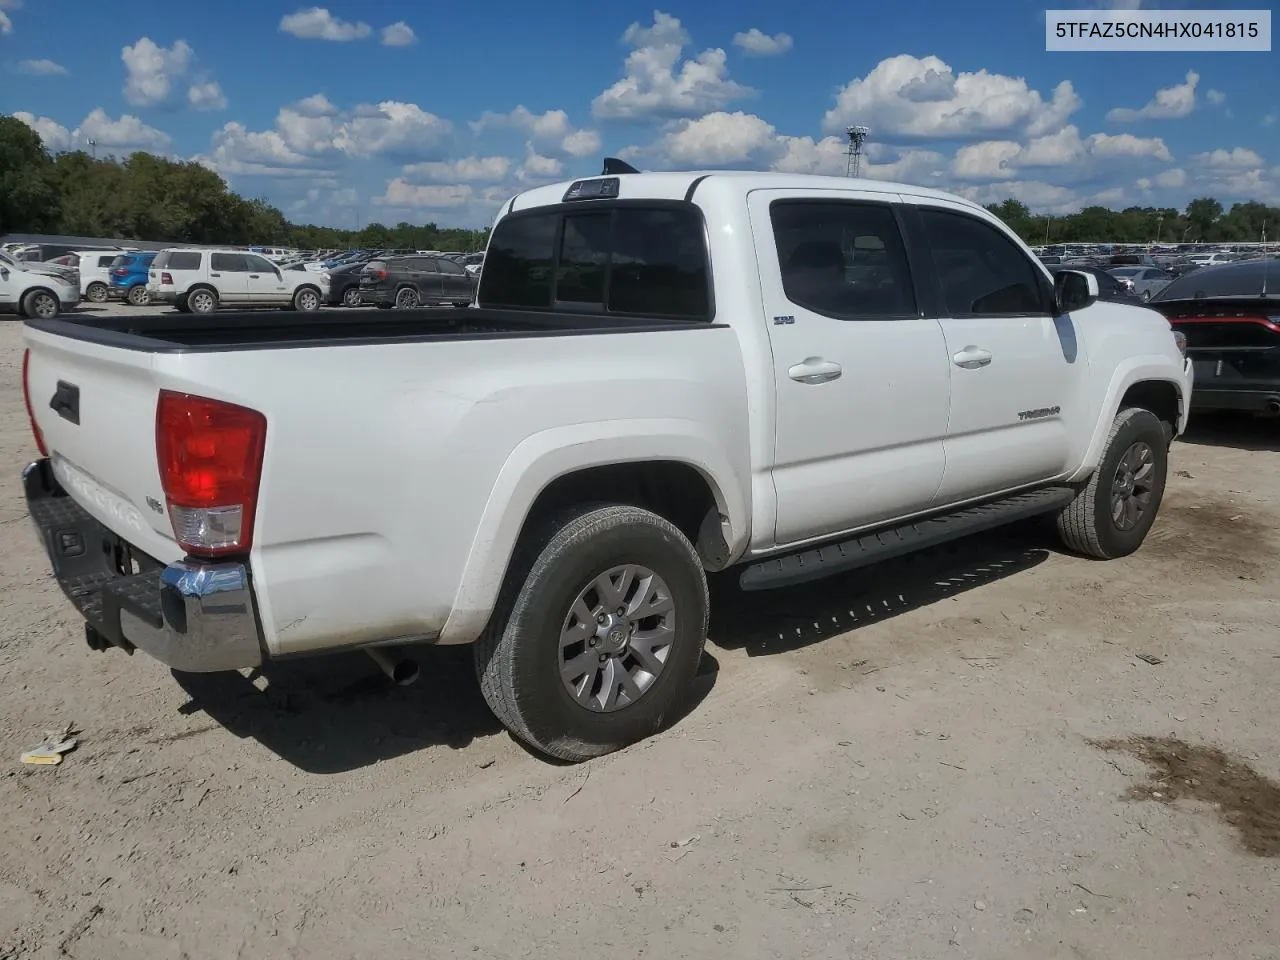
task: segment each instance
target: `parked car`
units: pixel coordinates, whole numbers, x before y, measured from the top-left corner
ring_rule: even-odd
[[[146,288],[153,299],[172,304],[181,312],[208,314],[223,306],[274,306],[309,312],[319,309],[328,293],[329,278],[327,273],[302,270],[285,272],[259,254],[208,248],[204,249],[183,248],[162,251],[151,265]]]
[[[1193,411],[1231,410],[1280,415],[1280,269],[1274,261],[1254,260],[1206,266],[1177,278],[1152,297],[1149,305],[1166,316],[1174,328],[1185,336],[1195,371],[1196,386],[1190,401]]]
[[[335,306],[357,307],[362,305],[361,278],[365,261],[355,261],[336,266],[329,270],[329,290],[326,300],[326,305]]]
[[[246,316],[136,319],[127,330],[62,319],[27,321],[26,392],[40,458],[24,471],[25,497],[60,584],[87,621],[90,647],[140,648],[180,671],[237,670],[281,656],[363,647],[394,680],[415,675],[405,642],[474,643],[477,673],[486,702],[515,736],[549,756],[582,761],[648,736],[673,717],[691,690],[708,627],[707,573],[736,568],[742,588],[758,591],[821,578],[1030,516],[1051,515],[1068,548],[1101,559],[1133,554],[1149,532],[1164,494],[1170,440],[1184,428],[1193,377],[1168,322],[1151,309],[1100,301],[1093,276],[1066,270],[1053,279],[1016,235],[978,204],[925,188],[861,189],[862,181],[781,173],[665,173],[606,176],[528,189],[504,207],[493,228],[475,308],[446,311],[331,312],[255,322]],[[860,251],[882,251],[884,273],[846,275]]]
[[[21,317],[47,319],[55,317],[61,312],[75,306],[80,301],[79,284],[60,275],[31,269],[32,265],[18,261],[6,253],[0,253],[0,314],[16,314]]]
[[[94,303],[105,303],[110,298],[111,269],[119,253],[115,251],[94,251],[81,251],[77,255],[81,294],[84,299]]]
[[[412,308],[421,305],[443,305],[466,306],[474,298],[477,281],[460,264],[444,257],[402,256],[370,261],[363,266],[359,281],[360,301],[382,307]]]
[[[1145,302],[1174,279],[1173,274],[1161,268],[1155,267],[1112,267],[1110,273],[1130,289],[1134,295]]]
[[[113,259],[110,269],[110,277],[109,296],[114,299],[122,299],[135,306],[145,306],[150,303],[151,297],[148,287],[148,271],[157,254],[153,251],[137,251],[120,254]]]
[[[1111,255],[1108,259],[1109,266],[1143,266],[1156,267],[1157,263],[1151,255],[1143,253],[1121,253]]]
[[[1077,264],[1073,265],[1048,265],[1049,272],[1055,276],[1065,271],[1084,273],[1094,277],[1098,285],[1099,299],[1114,302],[1136,304],[1143,302],[1132,293],[1131,289],[1104,269],[1092,265]]]

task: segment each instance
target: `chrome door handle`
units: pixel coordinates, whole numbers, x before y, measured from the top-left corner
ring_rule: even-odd
[[[842,374],[842,367],[837,363],[817,357],[809,357],[803,361],[790,367],[788,371],[789,377],[798,382],[808,384],[819,384],[838,379]]]
[[[210,275],[212,277],[217,278],[221,277],[221,273],[211,272]]]
[[[256,274],[251,274],[250,273],[249,278],[256,279],[260,278],[260,275]]]
[[[977,346],[969,345],[954,355],[952,359],[956,366],[967,369],[976,369],[989,365],[992,360],[991,352]]]

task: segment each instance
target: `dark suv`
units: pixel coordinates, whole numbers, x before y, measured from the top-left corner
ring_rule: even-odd
[[[362,302],[375,304],[379,307],[413,308],[422,305],[444,305],[467,306],[473,301],[477,282],[460,264],[442,257],[428,256],[404,256],[372,260],[364,266],[360,280],[360,297]]]

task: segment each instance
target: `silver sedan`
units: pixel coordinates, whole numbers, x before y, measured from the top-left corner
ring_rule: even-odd
[[[1131,266],[1113,268],[1108,271],[1135,296],[1147,301],[1174,279],[1172,274],[1160,268]]]

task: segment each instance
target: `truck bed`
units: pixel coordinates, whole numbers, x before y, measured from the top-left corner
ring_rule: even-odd
[[[221,312],[205,317],[177,313],[142,317],[100,317],[87,314],[26,321],[29,327],[66,337],[112,347],[154,353],[196,353],[441,340],[478,340],[685,329],[707,329],[717,324],[645,317],[622,317],[565,311],[543,312],[475,308],[421,309],[407,310],[351,309],[305,313],[269,310]]]

